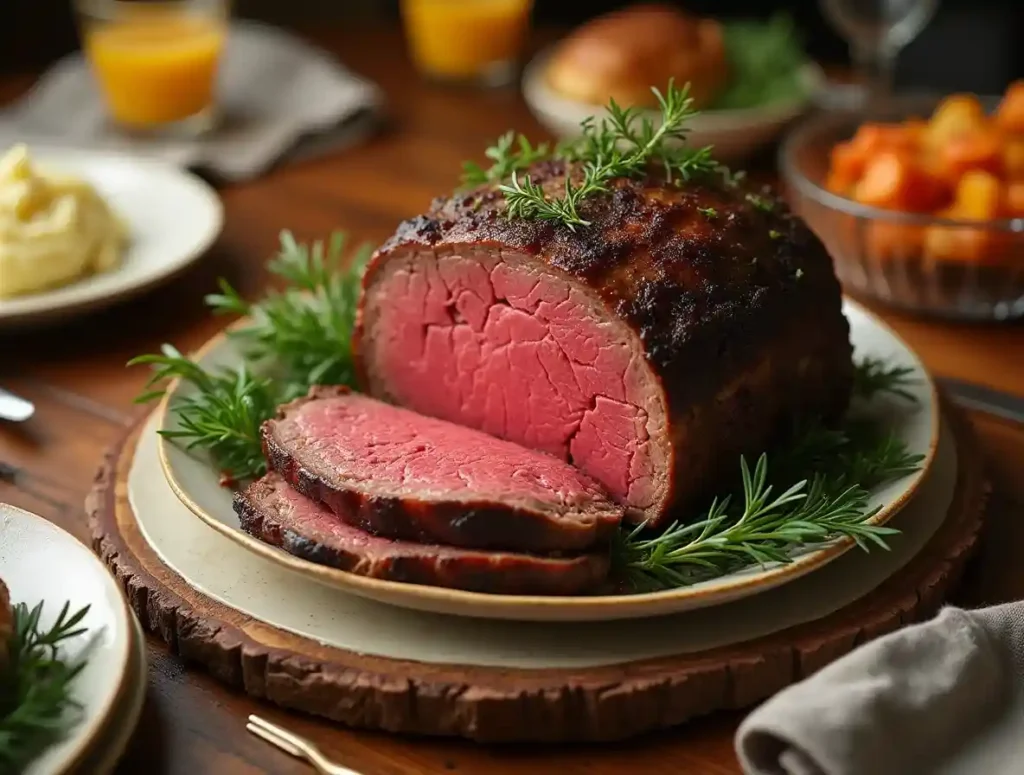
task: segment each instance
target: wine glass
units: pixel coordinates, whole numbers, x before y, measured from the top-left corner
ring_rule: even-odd
[[[866,98],[870,103],[882,101],[891,93],[895,62],[900,50],[916,37],[932,18],[938,6],[938,0],[819,0],[823,13],[833,27],[847,40],[856,71],[867,91]]]

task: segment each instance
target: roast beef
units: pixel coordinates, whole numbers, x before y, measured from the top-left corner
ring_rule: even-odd
[[[622,512],[590,477],[555,457],[464,427],[402,409],[341,388],[313,387],[308,396],[278,408],[278,418],[266,421],[261,432],[269,469],[278,472],[302,494],[326,504],[343,520],[379,536],[455,546],[542,552],[585,549],[608,541],[622,519]]]
[[[607,576],[608,564],[607,552],[562,558],[540,557],[523,554],[483,551],[408,542],[374,536],[341,520],[325,506],[298,493],[278,475],[272,473],[257,481],[235,496],[235,508],[244,531],[299,557],[361,575],[394,581],[454,588],[496,594],[574,595],[595,587]]]
[[[693,501],[737,471],[739,454],[759,453],[794,416],[807,412],[827,419],[841,415],[848,402],[852,381],[851,346],[830,256],[804,223],[766,192],[728,182],[665,183],[654,172],[645,180],[613,180],[608,193],[584,200],[580,213],[590,224],[573,229],[561,223],[505,217],[503,196],[492,186],[435,201],[428,214],[406,221],[376,254],[365,273],[355,344],[365,387],[372,395],[419,412],[479,429],[570,462],[600,482],[634,522],[655,525],[684,514]],[[528,170],[533,179],[555,195],[564,188],[566,165],[547,161]]]

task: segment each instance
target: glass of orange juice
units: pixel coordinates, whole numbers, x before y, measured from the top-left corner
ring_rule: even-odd
[[[507,83],[514,77],[529,27],[532,0],[402,0],[401,7],[404,25],[413,60],[417,68],[428,77],[450,81],[469,81],[495,85]]]
[[[215,90],[218,66],[227,36],[230,0],[79,0],[77,6],[85,55],[94,73],[113,122],[121,128],[133,133],[158,134],[199,134],[211,128],[216,121]]]

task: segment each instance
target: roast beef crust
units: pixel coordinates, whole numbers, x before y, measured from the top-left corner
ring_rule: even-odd
[[[674,453],[669,475],[675,489],[658,514],[645,516],[650,525],[676,517],[736,472],[739,454],[758,454],[797,415],[811,414],[834,420],[848,406],[853,376],[848,324],[841,310],[841,292],[827,250],[803,222],[767,190],[713,180],[669,185],[655,172],[643,180],[617,179],[608,192],[585,201],[580,213],[591,225],[575,228],[544,221],[506,218],[502,194],[492,186],[436,200],[426,214],[404,222],[376,254],[364,277],[364,289],[370,286],[390,254],[416,249],[453,250],[468,245],[530,254],[595,294],[613,316],[625,322],[641,339],[649,365],[666,397]],[[566,167],[562,162],[544,162],[529,170],[532,179],[554,193],[564,186]],[[369,366],[359,358],[364,315],[360,308],[355,339],[357,362],[365,381]]]
[[[266,482],[259,480],[234,496],[234,507],[244,531],[269,544],[279,547],[293,555],[312,562],[369,577],[398,582],[435,586],[493,594],[576,595],[592,589],[607,579],[609,559],[606,553],[595,553],[563,558],[535,557],[530,555],[501,553],[489,556],[476,551],[464,551],[447,547],[432,555],[428,547],[418,547],[395,542],[390,551],[370,550],[365,552],[323,543],[294,529],[261,503],[268,489]]]
[[[461,500],[448,501],[367,493],[320,477],[303,466],[291,451],[285,448],[274,435],[275,419],[263,423],[261,431],[263,449],[269,470],[278,473],[302,495],[324,504],[347,523],[378,536],[427,544],[434,543],[468,548],[521,551],[541,553],[582,551],[609,544],[617,529],[623,513],[609,502],[602,507],[595,503],[593,514],[582,514],[580,519],[561,519],[527,503]],[[340,386],[314,386],[308,395],[278,408],[277,420],[286,420],[289,412],[306,402],[347,393],[347,388]]]

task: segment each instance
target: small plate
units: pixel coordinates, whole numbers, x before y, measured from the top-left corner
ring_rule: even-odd
[[[573,597],[492,595],[368,578],[303,560],[265,543],[242,531],[232,507],[232,492],[220,484],[218,473],[205,456],[188,454],[180,447],[161,437],[158,449],[168,483],[185,506],[214,529],[268,560],[343,591],[395,605],[446,614],[505,619],[597,621],[663,615],[720,604],[763,592],[806,574],[834,560],[853,546],[851,540],[840,540],[796,556],[790,564],[750,568],[686,587],[645,594]],[[938,404],[932,380],[912,350],[882,321],[849,299],[843,307],[851,325],[851,337],[858,357],[871,356],[912,368],[916,381],[911,390],[920,402],[913,412],[879,397],[879,410],[892,417],[894,430],[912,451],[925,457],[921,470],[874,490],[869,504],[881,508],[871,522],[883,525],[903,507],[920,485],[933,459],[939,435]],[[208,342],[195,357],[206,367],[238,365],[240,357],[232,341],[222,333]],[[188,394],[189,388],[179,383],[171,386],[159,412],[159,428],[174,428],[176,420],[167,408],[170,401]]]
[[[702,111],[687,122],[690,132],[687,138],[688,145],[699,147],[713,144],[715,158],[723,162],[734,163],[747,157],[776,138],[786,124],[804,112],[825,80],[823,72],[816,64],[808,63],[799,74],[805,86],[803,95],[792,99],[781,100],[757,107],[739,109]],[[592,115],[599,119],[607,114],[604,106],[572,100],[561,96],[550,88],[544,76],[551,53],[548,49],[537,55],[525,68],[522,81],[524,98],[536,119],[560,139],[578,136],[581,122]],[[647,111],[654,117],[656,111]]]
[[[72,536],[41,517],[6,504],[0,505],[0,577],[9,588],[12,604],[24,603],[31,607],[43,601],[43,624],[53,621],[66,600],[73,612],[88,604],[91,608],[81,624],[88,632],[68,642],[65,654],[72,660],[89,648],[86,666],[75,680],[73,696],[82,706],[81,716],[64,738],[43,752],[27,768],[24,775],[53,775],[67,772],[77,767],[92,745],[107,729],[109,719],[118,712],[121,700],[127,696],[136,671],[132,669],[133,653],[137,650],[135,628],[119,587],[103,565],[88,548]]]
[[[59,288],[0,300],[0,329],[42,323],[101,308],[136,295],[173,276],[200,258],[216,239],[223,225],[223,205],[212,187],[193,174],[158,160],[112,152],[63,149],[30,145],[29,150],[34,162],[44,169],[53,169],[79,176],[90,182],[110,206],[127,224],[129,239],[121,264],[110,271],[90,276]]]

